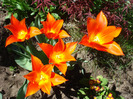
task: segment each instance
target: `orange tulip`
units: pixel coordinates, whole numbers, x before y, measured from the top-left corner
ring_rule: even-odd
[[[53,68],[53,65],[52,64],[44,65],[42,64],[41,60],[36,57],[32,55],[31,54],[32,66],[33,71],[26,75],[24,75],[25,78],[29,80],[29,82],[27,88],[26,96],[25,97],[29,96],[35,93],[39,90],[41,89],[44,92],[48,94],[50,94],[51,86],[59,85],[60,84],[66,82],[64,81],[68,81],[66,79],[59,75],[53,72],[51,72]]]
[[[49,59],[49,63],[52,63],[65,75],[67,69],[67,65],[66,62],[69,61],[76,61],[76,59],[72,56],[71,55],[74,50],[75,50],[77,43],[77,42],[68,43],[65,45],[62,39],[58,39],[60,40],[54,45],[56,46],[49,45],[51,44],[44,43],[40,43],[39,45],[44,52],[47,56]]]
[[[115,55],[124,55],[122,50],[118,44],[114,41],[111,41],[120,34],[121,30],[121,28],[119,27],[111,26],[107,26],[107,22],[108,23],[106,18],[103,12],[102,11],[97,15],[96,19],[88,18],[87,23],[87,27],[88,35],[83,36],[83,37],[79,44],[80,44],[90,47],[94,48],[100,51],[104,51]]]
[[[3,26],[8,29],[12,32],[13,35],[11,35],[7,38],[6,43],[5,47],[6,46],[7,46],[11,44],[11,43],[18,42],[22,42],[26,39],[27,40],[30,38],[35,36],[41,34],[41,32],[38,28],[34,27],[30,27],[28,30],[25,23],[25,17],[23,20],[19,21],[12,15],[11,18],[11,25],[9,25]]]
[[[47,20],[40,23],[44,24],[43,25],[43,28],[41,30],[42,34],[43,32],[47,38],[52,39],[50,38],[55,39],[69,37],[71,36],[64,30],[60,30],[63,24],[63,20],[62,19],[60,20],[55,20],[55,19],[49,12],[47,15]]]

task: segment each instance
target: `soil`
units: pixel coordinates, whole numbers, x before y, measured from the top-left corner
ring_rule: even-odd
[[[22,76],[28,73],[29,72],[21,68],[14,62],[12,54],[9,54],[7,50],[4,46],[6,38],[10,35],[8,34],[7,34],[5,29],[3,28],[4,24],[4,18],[6,14],[7,13],[4,10],[0,11],[0,93],[2,93],[3,97],[3,99],[16,99],[17,93],[19,89],[23,84],[25,80],[26,79]],[[95,77],[98,75],[102,75],[105,77],[109,80],[109,87],[114,90],[126,99],[133,99],[133,63],[124,70],[119,71],[119,73],[118,74],[116,70],[115,77],[115,79],[112,78],[114,77],[110,77],[104,68],[97,68],[95,72],[94,73],[93,66],[94,63],[92,61],[91,65],[87,66],[89,65],[85,63],[81,63],[87,74],[91,74],[94,78]],[[50,95],[45,94],[42,96],[40,91],[39,91],[35,94],[27,98],[30,99],[78,99],[76,96],[77,92],[79,88],[78,83],[77,83],[82,76],[81,74],[81,70],[79,66],[80,65],[75,65],[75,68],[71,71],[72,70],[67,71],[66,78],[70,80],[64,84],[57,86],[53,87]],[[83,49],[83,51],[79,52],[76,57],[78,58],[82,58],[88,61],[91,61],[91,56],[86,55],[86,53]],[[16,69],[12,70],[11,71],[11,66],[16,67]]]

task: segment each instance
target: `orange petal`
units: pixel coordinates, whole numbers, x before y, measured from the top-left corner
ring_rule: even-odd
[[[57,34],[59,33],[61,28],[63,24],[63,20],[59,20],[55,21],[51,28],[51,32],[52,31]]]
[[[72,61],[76,61],[76,60],[73,56],[66,52],[66,54],[64,51],[64,59],[63,57],[62,62]]]
[[[90,47],[94,48],[100,51],[106,51],[107,48],[103,45],[98,44],[94,42],[92,42],[89,44],[89,48]]]
[[[19,22],[13,15],[12,13],[11,18],[11,24],[16,26],[19,25]]]
[[[78,42],[71,42],[73,43],[68,43],[66,44],[66,48],[65,53],[67,53],[72,54],[74,51],[76,47],[77,43]]]
[[[31,55],[32,66],[32,70],[35,71],[39,72],[43,65],[40,59],[36,57],[33,55]]]
[[[38,28],[34,27],[30,27],[28,30],[28,32],[30,36],[30,38],[31,38],[37,35],[42,34],[40,30]]]
[[[49,32],[51,28],[52,27],[48,25],[51,24],[46,21],[43,21],[41,22],[43,25],[42,31],[43,30],[42,32],[45,34],[49,33]]]
[[[49,44],[45,43],[38,43],[38,44],[41,48],[43,51],[47,56],[49,58],[50,55],[53,50],[53,46]]]
[[[39,89],[38,84],[30,82],[29,81],[27,88],[26,96],[25,97],[29,96],[37,92],[40,88]]]
[[[47,18],[47,22],[52,26],[55,21],[55,19],[48,11]]]
[[[17,37],[18,33],[18,26],[17,28],[12,25],[7,25],[3,27],[9,29],[12,33],[13,35]]]
[[[117,37],[120,33],[122,29],[123,28],[117,27],[115,31],[113,31],[114,37]]]
[[[88,39],[89,39],[86,34],[82,39],[79,44],[81,44],[88,47],[94,48],[100,51],[106,51],[106,48],[103,44],[103,46],[94,42],[89,42]]]
[[[55,65],[65,76],[67,69],[67,64],[66,63],[62,63],[60,64],[55,64]]]
[[[51,82],[47,82],[49,83],[45,83],[43,84],[45,85],[41,86],[41,90],[46,93],[49,94],[50,94],[51,86]]]
[[[53,33],[49,33],[51,32],[47,33],[44,33],[47,38],[50,39],[56,39],[57,36],[58,38],[58,35]]]
[[[106,27],[107,27],[108,22],[107,21],[106,17],[102,11],[97,15],[96,21],[98,26],[97,28],[97,32],[103,31],[102,30]]]
[[[58,41],[53,48],[54,53],[55,52],[59,52],[64,51],[64,46],[65,48],[64,43],[62,39],[58,39]]]
[[[107,52],[108,52],[115,55],[124,55],[124,54],[120,46],[119,47],[119,43],[118,45],[117,43],[113,41],[111,44],[107,44],[106,46],[108,47]]]
[[[96,20],[92,19],[93,18],[88,18],[87,21],[87,26],[88,36],[89,36],[93,33],[95,33],[97,26]]]
[[[19,42],[18,41],[15,36],[11,35],[6,39],[6,42],[5,47],[15,42]]]
[[[70,37],[70,36],[65,30],[61,30],[59,33],[59,38],[63,38]]]
[[[113,37],[117,34],[112,33],[116,30],[116,27],[114,26],[109,26],[107,27],[101,32],[97,34],[98,40],[99,38],[99,43],[102,44],[110,42],[115,38]]]
[[[79,43],[80,44],[84,45],[89,47],[89,39],[87,35],[84,35]]]
[[[51,78],[52,86],[55,86],[63,83],[67,81],[65,78],[53,72],[51,74]]]
[[[20,21],[20,25],[22,28],[20,29],[24,29],[22,30],[27,31],[27,28],[25,22],[25,17],[24,19]]]
[[[46,64],[48,65],[44,65],[41,70],[42,71],[46,74],[50,76],[51,76],[51,72],[54,66],[51,64]]]
[[[32,72],[28,73],[30,74],[24,75],[25,78],[31,82],[34,82],[37,77],[37,72],[33,71]]]

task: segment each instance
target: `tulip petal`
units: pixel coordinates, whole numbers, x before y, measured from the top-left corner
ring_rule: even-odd
[[[66,48],[65,53],[72,54],[74,51],[76,47],[77,43],[78,42],[71,42],[73,43],[68,43],[66,44]]]
[[[105,45],[108,47],[107,52],[108,52],[115,55],[124,55],[124,54],[120,46],[120,45],[113,41],[112,42],[112,43]]]
[[[61,30],[59,33],[59,38],[63,38],[70,37],[70,36],[65,30]]]
[[[113,31],[114,37],[117,37],[120,33],[122,29],[123,28],[117,27],[115,31]]]
[[[19,22],[13,15],[12,13],[11,18],[11,24],[16,26],[20,23]]]
[[[89,47],[89,40],[88,42],[89,39],[87,35],[84,35],[79,43],[80,44],[84,45]]]
[[[25,97],[29,96],[37,92],[40,88],[39,89],[38,84],[30,82],[29,81],[27,88],[26,96]]]
[[[48,59],[53,50],[53,46],[49,44],[45,43],[38,43],[38,44],[41,48],[43,51],[43,52],[47,55]]]
[[[46,64],[48,65],[44,65],[41,70],[42,71],[46,74],[50,76],[51,76],[51,72],[54,66],[51,64]]]
[[[64,46],[65,48],[63,40],[61,39],[60,38],[53,48],[53,51],[56,52],[60,52],[64,51]]]
[[[96,33],[95,30],[96,32],[97,25],[96,20],[92,19],[93,18],[88,18],[87,21],[87,27],[88,35],[89,37],[92,33]]]
[[[41,85],[41,90],[46,93],[49,94],[50,94],[51,86],[51,82],[46,82],[48,83],[44,83],[42,87]]]
[[[101,45],[94,42],[89,42],[88,39],[87,35],[83,36],[83,37],[79,44],[81,44],[85,46],[94,48],[100,51],[106,51],[107,48],[106,47]]]
[[[100,51],[106,51],[107,47],[106,49],[106,46],[95,43],[96,42],[92,42],[88,45],[91,47],[96,49]]]
[[[47,23],[48,21],[51,26],[52,26],[55,21],[55,19],[49,12],[47,15]]]
[[[64,54],[64,59],[63,57],[62,62],[71,61],[76,61],[76,60],[73,56],[68,53],[64,53],[66,52],[62,53]]]
[[[40,59],[33,55],[31,55],[32,66],[32,70],[35,71],[39,72],[43,65],[43,64]]]
[[[55,86],[63,83],[67,81],[65,78],[53,72],[51,74],[51,80],[52,86]]]
[[[30,38],[31,38],[37,35],[41,34],[41,32],[38,28],[34,27],[30,27],[28,30],[28,31]]]
[[[97,32],[103,31],[102,30],[106,27],[107,27],[108,22],[107,21],[106,17],[102,11],[97,15],[96,20],[98,28],[97,26]]]
[[[18,33],[18,28],[17,28],[12,25],[7,25],[3,27],[6,28],[10,30],[11,31],[13,35],[17,37]]]
[[[20,21],[21,29],[25,31],[27,31],[27,28],[25,22],[25,17],[24,19]]]
[[[42,21],[41,23],[43,24],[43,27],[44,28],[40,29],[44,31],[40,31],[43,32],[44,34],[48,34],[51,28],[49,25],[50,24],[46,21]]]
[[[18,39],[15,39],[17,38],[12,35],[10,35],[6,40],[6,42],[5,47],[15,42],[18,42]]]
[[[37,76],[37,72],[35,71],[33,71],[31,72],[26,75],[24,75],[25,78],[31,82],[34,82]]]
[[[60,64],[55,64],[55,65],[65,76],[67,69],[67,64],[66,63],[62,63]]]
[[[98,42],[101,44],[107,43],[112,41],[114,38],[115,35],[117,35],[112,32],[116,30],[116,27],[114,26],[109,26],[107,27],[101,32],[97,34],[97,36],[99,40]]]
[[[57,22],[56,20],[51,28],[51,32],[52,31],[56,34],[58,34],[59,33],[61,28],[63,24],[63,20],[57,20]]]

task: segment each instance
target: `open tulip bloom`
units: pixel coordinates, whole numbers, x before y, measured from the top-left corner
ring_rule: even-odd
[[[6,41],[6,45],[4,46],[7,46],[11,44],[11,43],[18,42],[23,42],[24,40],[28,40],[28,39],[40,34],[41,34],[41,32],[38,28],[34,27],[30,27],[28,30],[25,23],[25,17],[23,20],[19,21],[12,15],[11,18],[11,25],[6,25],[5,28],[9,29],[12,33],[13,34],[9,36]]]
[[[108,23],[106,18],[102,11],[97,15],[96,19],[88,18],[87,23],[87,28],[88,34],[84,35],[82,39],[79,44],[80,44],[90,47],[94,48],[100,51],[104,51],[115,55],[124,55],[122,50],[118,44],[114,41],[112,40],[120,34],[121,30],[121,28],[119,27],[111,26],[107,26],[107,22]]]
[[[47,20],[40,23],[44,24],[43,25],[43,29],[42,27],[41,32],[45,34],[45,36],[49,39],[55,39],[69,37],[71,36],[64,30],[60,30],[63,24],[63,20],[62,19],[60,20],[55,20],[55,19],[49,12],[47,15]]]
[[[59,39],[57,43],[56,42],[55,46],[49,45],[51,44],[44,43],[40,43],[39,45],[44,52],[47,56],[49,59],[49,63],[52,63],[53,64],[65,75],[67,69],[67,65],[66,62],[69,61],[76,61],[76,59],[72,56],[71,55],[74,50],[75,50],[77,43],[78,42],[74,42],[65,44],[64,43],[62,39]]]
[[[65,78],[53,72],[51,72],[54,66],[51,64],[43,65],[41,61],[41,60],[36,57],[32,55],[31,54],[32,66],[32,72],[28,73],[30,74],[24,75],[25,78],[29,80],[28,86],[27,87],[27,91],[25,97],[29,96],[35,93],[39,90],[41,89],[44,92],[48,94],[50,94],[51,86],[59,85],[60,84],[66,82],[64,81],[68,81]]]

